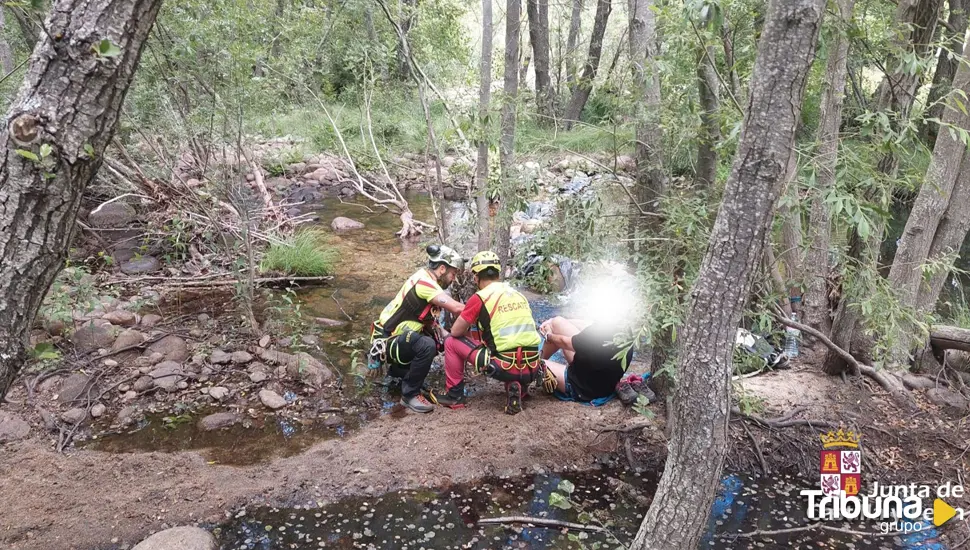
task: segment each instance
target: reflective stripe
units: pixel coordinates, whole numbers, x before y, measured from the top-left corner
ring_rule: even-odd
[[[496,331],[496,336],[502,337],[514,335],[527,332],[533,332],[536,330],[534,322],[533,323],[508,326],[502,328]]]

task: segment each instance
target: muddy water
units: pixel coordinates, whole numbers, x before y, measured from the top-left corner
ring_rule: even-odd
[[[583,473],[551,474],[543,473],[508,479],[489,479],[436,491],[402,491],[371,498],[351,498],[326,506],[307,505],[285,509],[263,508],[240,511],[234,519],[214,530],[225,550],[262,550],[292,548],[379,549],[433,548],[518,549],[615,548],[631,543],[646,508],[611,489],[618,478],[634,487],[641,497],[649,498],[656,489],[656,475],[634,476],[619,472],[599,471]],[[701,548],[728,550],[744,548],[830,549],[944,549],[933,526],[925,526],[922,532],[904,536],[883,536],[870,525],[831,525],[874,534],[867,537],[827,531],[797,531],[751,536],[753,532],[781,531],[806,526],[805,505],[797,490],[812,486],[812,481],[781,477],[760,479],[730,474],[723,479]],[[557,528],[477,524],[481,518],[522,516],[605,525],[610,534],[567,531]],[[550,497],[564,479],[575,485],[569,510],[550,505]]]

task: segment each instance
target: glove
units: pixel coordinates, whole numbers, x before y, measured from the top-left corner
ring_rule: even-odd
[[[378,379],[384,376],[384,366],[386,354],[386,349],[387,339],[379,338],[373,340],[368,356],[366,377],[369,379]]]
[[[543,364],[543,365],[539,367],[543,390],[549,394],[553,394],[558,386],[558,382],[554,373]]]

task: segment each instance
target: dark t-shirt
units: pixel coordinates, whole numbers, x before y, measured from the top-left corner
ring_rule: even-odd
[[[571,338],[575,354],[573,362],[567,368],[567,382],[582,399],[591,400],[607,396],[613,393],[616,385],[625,374],[624,363],[619,359],[613,358],[622,349],[613,343],[613,333],[591,325]],[[626,354],[626,366],[632,359],[632,348]]]

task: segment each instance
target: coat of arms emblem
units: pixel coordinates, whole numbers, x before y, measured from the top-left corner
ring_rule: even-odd
[[[861,436],[856,434],[851,430],[847,432],[840,428],[837,432],[833,431],[820,435],[823,447],[820,459],[820,481],[821,489],[825,496],[838,496],[840,491],[844,491],[846,496],[853,496],[859,493],[861,485],[861,473],[862,459],[859,447]]]

